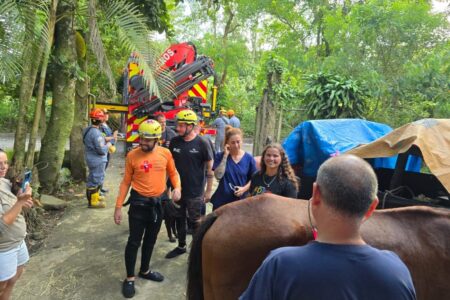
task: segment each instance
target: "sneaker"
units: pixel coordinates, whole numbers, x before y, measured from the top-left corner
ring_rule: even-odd
[[[170,252],[164,257],[168,259],[176,257],[182,254],[186,253],[186,247],[177,247]]]
[[[123,282],[122,289],[122,293],[125,298],[130,298],[134,297],[135,293],[134,281],[128,281],[126,278]]]
[[[139,272],[138,276],[141,278],[154,281],[160,282],[164,280],[164,276],[158,272],[154,272],[150,271],[149,272],[145,274],[141,272]]]

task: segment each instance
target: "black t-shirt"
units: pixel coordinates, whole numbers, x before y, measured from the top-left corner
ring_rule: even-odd
[[[207,141],[197,135],[192,141],[186,142],[182,137],[178,136],[172,139],[169,148],[172,153],[176,167],[180,175],[182,188],[182,198],[188,198],[201,197],[204,193],[204,189],[206,177],[205,174],[206,162],[213,159],[213,155]]]
[[[291,181],[286,178],[281,178],[281,179],[276,176],[269,176],[262,174],[261,175],[259,171],[254,173],[251,179],[250,194],[252,196],[258,195],[264,193],[271,193],[290,198],[297,198],[297,192],[294,185]]]
[[[177,134],[176,135],[175,131],[168,127],[167,126],[164,132],[162,132],[161,139],[161,146],[166,147],[164,148],[169,148],[170,142]]]

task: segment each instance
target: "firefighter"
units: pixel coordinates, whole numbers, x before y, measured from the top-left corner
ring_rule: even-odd
[[[107,160],[108,149],[112,146],[110,142],[106,142],[104,137],[100,129],[101,124],[105,118],[104,111],[98,108],[93,108],[90,113],[89,116],[91,120],[91,125],[83,130],[83,142],[85,146],[85,158],[89,171],[89,173],[86,184],[86,194],[89,208],[103,208],[106,206],[103,198],[99,192],[100,188],[103,184],[105,173],[105,167]]]
[[[121,208],[131,185],[129,200],[130,206],[128,213],[129,236],[125,251],[125,261],[127,277],[123,282],[122,291],[125,298],[130,298],[134,296],[135,266],[139,247],[142,241],[141,261],[139,277],[145,279],[159,282],[165,280],[162,274],[150,270],[149,265],[155,242],[162,223],[162,206],[161,201],[165,193],[167,173],[174,188],[172,192],[172,198],[175,202],[180,199],[180,190],[181,186],[180,179],[172,155],[169,150],[158,145],[158,141],[161,137],[161,126],[156,120],[146,120],[139,126],[140,146],[129,152],[126,159],[125,172],[116,201],[116,206],[114,214],[114,221],[118,226],[122,220]]]
[[[239,118],[236,117],[235,114],[234,110],[230,109],[229,109],[227,113],[229,119],[229,123],[232,127],[236,128],[240,128],[240,122]]]
[[[229,120],[226,116],[227,111],[223,109],[222,108],[219,112],[219,116],[216,118],[212,124],[213,127],[217,128],[216,132],[215,143],[215,151],[216,153],[223,152],[224,145],[225,131],[225,127],[229,124]]]
[[[110,159],[110,155],[116,151],[116,146],[118,131],[116,130],[113,132],[108,123],[109,117],[109,113],[107,109],[103,109],[105,116],[105,117],[100,127],[100,128],[102,132],[105,137],[106,142],[110,142],[112,145],[108,150],[109,150],[107,156],[107,162],[105,168],[105,170],[108,166]],[[108,191],[106,191],[101,188],[100,191],[104,193]]]

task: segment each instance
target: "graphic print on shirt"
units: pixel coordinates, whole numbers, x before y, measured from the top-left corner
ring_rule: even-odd
[[[140,165],[140,169],[143,169],[145,173],[148,173],[151,168],[152,168],[152,164],[149,163],[148,160],[146,160]]]
[[[254,192],[253,190],[252,196],[261,195],[259,194],[268,193],[273,193],[267,188],[263,186],[257,186],[256,188],[255,186]]]

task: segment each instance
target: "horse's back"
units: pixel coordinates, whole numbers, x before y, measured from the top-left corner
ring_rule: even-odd
[[[310,224],[308,216],[307,202],[270,195],[263,195],[224,206],[216,211],[217,219],[205,234],[202,243],[202,262],[204,290],[204,299],[236,299],[245,289],[254,273],[271,250],[284,246],[304,245],[311,239]],[[417,293],[418,299],[447,299],[450,294],[450,285],[447,281],[450,277],[450,240],[448,239],[450,231],[450,211],[421,207],[409,207],[374,212],[374,216],[362,225],[362,234],[367,243],[377,248],[395,251],[408,267],[411,273]]]
[[[365,241],[376,248],[390,250],[396,253],[408,267],[412,276],[418,299],[447,299],[450,295],[450,285],[448,281],[450,277],[450,210],[417,206],[377,211],[362,227],[362,234]]]
[[[205,299],[233,299],[244,291],[254,272],[271,250],[288,245],[302,245],[306,243],[307,235],[305,226],[298,217],[305,213],[306,202],[272,195],[261,195],[225,206],[215,211],[217,215],[217,220],[204,236],[202,248],[203,257],[202,258]]]

